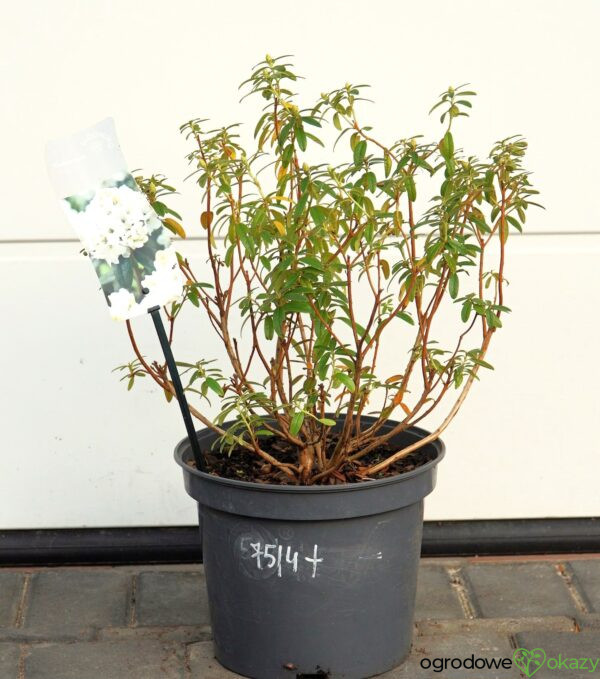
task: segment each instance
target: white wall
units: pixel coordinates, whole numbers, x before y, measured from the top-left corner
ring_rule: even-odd
[[[294,53],[298,70],[309,78],[297,88],[309,97],[348,81],[371,83],[375,103],[363,113],[384,137],[437,132],[436,120],[425,115],[438,93],[451,83],[470,82],[479,93],[472,119],[461,126],[460,144],[481,155],[497,139],[519,131],[530,140],[529,164],[547,209],[532,216],[527,236],[512,238],[508,296],[513,312],[496,338],[491,357],[497,369],[478,384],[453,427],[444,435],[449,451],[426,511],[429,519],[600,515],[597,485],[600,449],[593,428],[600,419],[597,309],[600,296],[600,207],[597,201],[600,103],[598,88],[600,3],[594,1],[501,1],[342,2],[198,2],[37,0],[3,5],[0,26],[0,194],[1,431],[0,454],[0,528],[191,524],[195,518],[170,452],[184,432],[175,405],[167,408],[150,383],[128,395],[110,370],[130,356],[123,326],[110,321],[93,272],[58,208],[45,174],[42,151],[46,140],[91,124],[113,114],[130,166],[165,172],[179,186],[185,173],[185,145],[176,128],[192,116],[210,117],[218,123],[253,119],[253,103],[238,104],[237,85],[264,54]],[[177,352],[199,356],[220,351],[199,320],[190,318]],[[199,208],[191,185],[180,203],[189,232],[196,230]],[[205,256],[204,240],[186,243],[184,248],[200,266]],[[154,347],[149,318],[135,322],[146,342]]]

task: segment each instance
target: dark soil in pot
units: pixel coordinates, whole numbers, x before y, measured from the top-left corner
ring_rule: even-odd
[[[186,490],[198,503],[202,529],[203,551],[216,657],[223,665],[240,674],[257,679],[307,679],[316,675],[337,679],[363,679],[386,671],[401,663],[410,650],[418,563],[421,543],[423,499],[435,486],[436,468],[445,451],[439,440],[423,448],[429,459],[407,472],[376,480],[335,485],[305,486],[252,483],[202,473],[188,465],[191,453],[187,439],[178,445],[174,456],[183,469]],[[396,451],[427,435],[423,429],[413,428],[390,441]],[[205,429],[197,434],[203,448],[209,448],[216,435]]]
[[[225,455],[207,447],[202,450],[206,460],[208,473],[227,478],[258,483],[274,483],[287,485],[293,482],[288,476],[245,449],[237,447]],[[376,464],[394,454],[399,448],[392,443],[385,443],[353,463],[347,463],[338,470],[334,476],[329,477],[326,481],[328,485],[353,482],[363,482],[393,476],[411,471],[435,458],[436,454],[434,448],[426,446],[397,461],[385,470],[367,479],[361,473],[362,469]],[[283,463],[297,463],[298,451],[287,442],[273,437],[259,437],[259,442],[262,449]],[[329,437],[327,455],[332,453],[337,442],[338,434]],[[190,459],[189,464],[194,468],[195,462]]]

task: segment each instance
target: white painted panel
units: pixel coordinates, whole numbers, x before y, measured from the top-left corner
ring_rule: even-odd
[[[422,0],[415,2],[340,0],[306,0],[302,4],[268,0],[224,4],[215,0],[141,1],[32,0],[3,4],[0,26],[0,128],[2,213],[0,219],[0,239],[71,237],[71,233],[55,203],[44,172],[43,149],[46,140],[87,126],[108,115],[114,115],[130,166],[165,172],[178,186],[186,173],[184,144],[177,127],[192,116],[209,117],[217,124],[254,120],[259,102],[238,103],[237,85],[265,52],[294,54],[299,71],[309,79],[298,83],[298,91],[310,97],[349,81],[371,83],[377,107],[366,106],[362,119],[372,121],[382,138],[398,138],[421,132],[439,134],[437,119],[426,114],[439,92],[452,83],[470,82],[480,94],[470,124],[460,123],[456,140],[470,152],[485,154],[494,140],[518,132],[528,137],[531,147],[528,165],[533,171],[548,210],[535,215],[529,228],[540,231],[600,231],[600,204],[585,197],[595,195],[600,141],[596,126],[600,115],[600,91],[598,87],[600,4],[597,0],[487,0]],[[198,222],[197,197],[189,189],[181,203],[188,227]]]
[[[110,370],[131,356],[123,324],[110,321],[89,262],[79,255],[77,244],[0,245],[0,314],[4,321],[0,341],[3,363],[0,402],[2,437],[0,487],[0,528],[159,525],[191,524],[195,519],[194,506],[183,491],[179,470],[172,460],[172,445],[185,434],[176,405],[167,406],[149,382],[128,394]],[[513,312],[496,338],[490,356],[497,371],[485,374],[445,437],[449,453],[440,468],[438,488],[427,502],[428,519],[488,518],[599,515],[600,509],[597,475],[600,447],[594,433],[600,414],[597,386],[600,380],[600,366],[594,359],[600,327],[597,315],[590,314],[600,300],[600,236],[531,236],[511,239],[508,300]],[[201,317],[188,316],[177,338],[177,357],[219,357],[223,351]],[[157,351],[150,320],[142,317],[135,322],[147,354]],[[205,255],[203,241],[183,246],[200,268]],[[386,354],[381,366],[393,373],[398,350]]]
[[[595,433],[600,419],[600,364],[597,359],[600,322],[596,311],[600,302],[600,237],[548,237],[534,236],[511,240],[513,251],[507,274],[511,284],[507,290],[508,304],[513,310],[495,339],[488,358],[495,366],[495,372],[484,374],[454,422],[443,437],[448,447],[447,458],[440,467],[438,489],[429,499],[427,510],[430,517],[451,519],[586,516],[600,516],[600,494],[598,490],[600,443]]]
[[[93,269],[74,244],[0,246],[2,280],[1,315],[14,321],[4,327],[1,343],[5,364],[0,410],[2,414],[2,473],[0,477],[0,525],[4,527],[41,527],[170,524],[192,522],[195,509],[181,490],[181,476],[172,459],[173,442],[186,435],[176,406],[170,409],[149,383],[129,395],[111,369],[131,358],[124,324],[111,321]],[[136,320],[142,346],[154,347],[150,317]],[[188,331],[202,333],[200,321]],[[203,347],[210,341],[202,337]]]

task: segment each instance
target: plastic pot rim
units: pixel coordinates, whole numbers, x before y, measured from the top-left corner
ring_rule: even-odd
[[[433,459],[413,470],[380,479],[376,479],[359,482],[330,485],[289,485],[251,482],[232,479],[203,472],[191,466],[187,462],[192,458],[189,440],[187,436],[175,446],[174,457],[177,464],[187,473],[209,482],[222,485],[231,488],[236,488],[258,492],[283,493],[296,493],[305,494],[350,492],[370,488],[391,485],[408,481],[422,474],[428,473],[431,468],[436,466],[444,458],[446,449],[444,442],[438,438],[424,445],[433,447],[437,454]],[[399,435],[411,435],[418,440],[430,435],[429,431],[416,426],[411,426]],[[197,435],[206,433],[216,434],[210,428],[206,427],[197,431]],[[222,428],[226,429],[236,421],[234,420],[223,423]],[[364,421],[376,419],[368,416],[362,416]],[[398,422],[388,421],[392,427]]]

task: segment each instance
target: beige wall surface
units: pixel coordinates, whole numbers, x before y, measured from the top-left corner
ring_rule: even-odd
[[[449,83],[470,82],[478,93],[471,120],[460,124],[457,138],[468,151],[483,155],[496,139],[520,132],[530,141],[528,162],[547,210],[532,214],[526,235],[511,239],[508,299],[513,312],[495,340],[491,358],[497,370],[484,376],[445,438],[449,453],[440,468],[438,488],[427,502],[427,519],[446,519],[599,515],[600,446],[593,432],[600,418],[597,308],[600,300],[600,204],[597,200],[600,104],[598,86],[600,5],[597,1],[435,0],[361,3],[355,0],[301,3],[128,0],[33,0],[17,3],[0,0],[0,293],[2,377],[0,396],[0,528],[192,524],[195,514],[172,459],[172,446],[184,433],[175,406],[167,408],[150,383],[128,394],[111,370],[130,356],[124,327],[109,320],[94,274],[58,207],[45,173],[44,143],[113,115],[130,167],[163,172],[179,187],[187,171],[178,125],[192,117],[209,117],[217,124],[254,119],[256,103],[239,103],[238,84],[265,54],[292,53],[299,72],[308,77],[297,88],[308,99],[347,81],[371,83],[375,105],[366,103],[363,116],[382,137],[391,139],[416,133],[437,134],[439,123],[426,112]],[[189,318],[176,350],[188,356],[219,355],[220,348],[198,318]],[[178,201],[188,231],[200,237],[198,195],[189,184]],[[201,268],[206,260],[205,242],[200,238],[181,246]],[[135,321],[144,343],[156,346],[148,318]],[[393,369],[393,354],[384,363]]]

